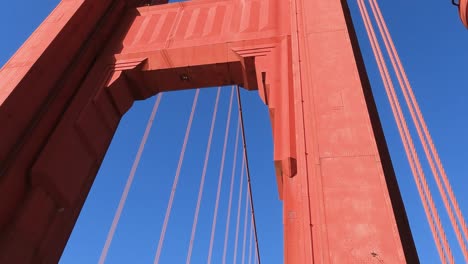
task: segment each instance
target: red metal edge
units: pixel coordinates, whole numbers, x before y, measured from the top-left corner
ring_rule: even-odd
[[[464,25],[468,28],[468,0],[460,0],[459,12],[460,16],[461,19]]]

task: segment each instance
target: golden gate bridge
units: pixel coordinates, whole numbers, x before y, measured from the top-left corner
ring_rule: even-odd
[[[222,148],[211,223],[206,263],[226,263],[228,254],[234,263],[260,263],[262,254],[259,243],[251,177],[240,89],[256,90],[269,109],[274,145],[273,157],[279,196],[283,203],[284,263],[420,263],[393,169],[348,6],[347,1],[201,0],[168,4],[164,1],[108,0],[98,2],[84,1],[61,1],[58,6],[0,71],[0,116],[2,141],[0,147],[0,230],[0,263],[57,263],[60,257],[122,116],[130,109],[135,101],[157,96],[101,253],[98,263],[105,262],[147,141],[160,104],[166,92],[196,89],[191,106],[154,256],[154,263],[159,263],[193,125],[202,87],[217,87],[207,143],[200,148],[203,163],[190,233],[185,261],[190,264],[196,237],[216,122],[224,121]],[[377,0],[357,0],[357,4],[398,130],[441,263],[455,263],[454,250],[460,251],[466,263],[468,259],[466,222],[423,115]],[[456,239],[449,242],[440,214],[444,210]],[[462,22],[467,26],[467,1],[451,2],[458,8]],[[219,260],[213,260],[216,231],[225,235],[217,247]],[[224,219],[218,219],[222,194],[228,197]],[[422,151],[418,151],[407,117],[415,128]],[[443,208],[435,204],[433,190],[441,197]],[[226,105],[227,112],[219,119],[218,108]],[[435,186],[428,185],[428,173],[434,177]],[[222,90],[228,95],[224,101],[220,101]],[[218,222],[227,223],[220,232]],[[429,170],[420,162],[427,159]],[[229,191],[223,192],[223,181]],[[398,86],[404,99],[400,101]]]

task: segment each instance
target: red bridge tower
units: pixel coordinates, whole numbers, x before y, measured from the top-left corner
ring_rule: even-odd
[[[376,254],[386,263],[418,263],[417,255],[356,38],[346,0],[199,0],[175,4],[147,5],[140,0],[62,0],[60,4],[29,39],[0,71],[0,263],[57,263],[120,120],[135,100],[142,100],[163,91],[236,84],[250,90],[256,90],[269,108],[274,138],[274,155],[279,193],[284,205],[285,263],[374,263]]]

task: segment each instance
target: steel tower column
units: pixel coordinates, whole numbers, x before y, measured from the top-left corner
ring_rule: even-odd
[[[121,0],[64,0],[0,71],[0,173],[0,263],[54,263],[58,261],[122,115],[129,109],[134,101],[144,99],[164,91],[234,84],[257,91],[269,108],[274,139],[274,156],[279,193],[284,203],[285,263],[338,263],[382,261],[386,263],[417,263],[418,259],[353,28],[345,1],[335,0],[201,0],[163,5],[137,7],[139,1]]]

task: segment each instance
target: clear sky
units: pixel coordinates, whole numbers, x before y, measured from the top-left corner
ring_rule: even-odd
[[[428,125],[463,212],[468,213],[467,175],[468,169],[468,128],[466,116],[468,112],[468,76],[466,72],[468,31],[464,29],[450,0],[426,1],[391,0],[379,2]],[[194,91],[164,94],[159,111],[112,245],[110,249],[107,263],[152,263],[177,162],[193,97]],[[97,178],[61,261],[65,264],[96,263],[101,251],[117,205],[155,99],[151,99],[136,103],[123,119]],[[267,111],[255,93],[242,92],[246,117],[245,121],[250,158],[261,254],[264,264],[282,263],[282,223],[281,204],[278,199],[272,159],[271,135]],[[184,263],[203,161],[216,92],[215,88],[202,91],[183,168],[160,263]],[[355,0],[349,0],[350,6],[380,115],[419,254],[422,263],[438,263],[439,260],[395,124],[361,21]],[[0,65],[4,64],[55,6],[59,0],[0,1]],[[215,193],[230,92],[226,87],[222,93],[212,152],[192,263],[206,263]],[[234,140],[234,123],[231,124],[228,153],[224,178],[213,263],[219,263],[221,253]],[[426,169],[429,182],[457,262],[463,263],[462,256],[435,187],[433,179]],[[234,192],[233,215],[237,213],[237,192]],[[229,243],[232,247],[234,232],[230,231]],[[231,223],[233,228],[236,220],[233,216]],[[233,255],[231,247],[228,259]],[[235,183],[238,189],[238,174]]]

